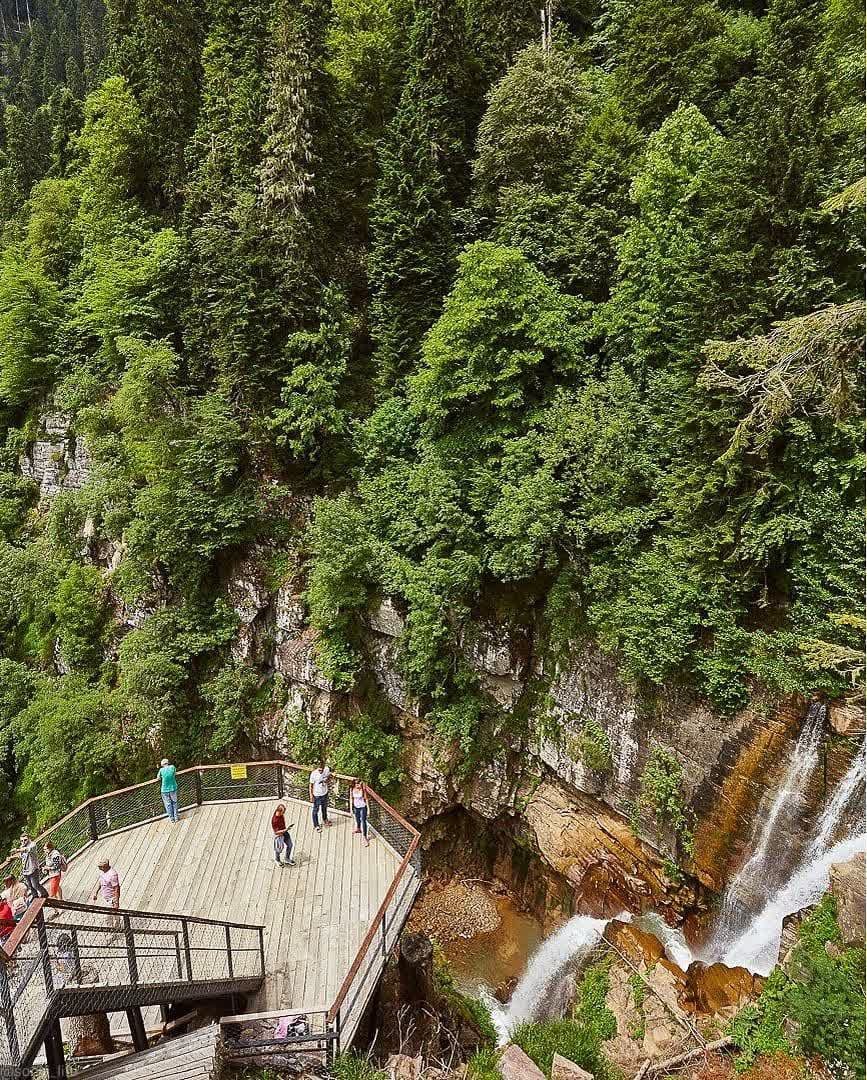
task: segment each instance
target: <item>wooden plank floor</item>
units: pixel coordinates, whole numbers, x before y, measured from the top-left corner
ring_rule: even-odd
[[[274,862],[270,817],[275,803],[271,800],[205,805],[182,813],[178,825],[162,819],[100,840],[71,862],[63,881],[64,899],[87,903],[96,880],[98,859],[106,857],[121,875],[121,906],[135,909],[172,912],[265,925],[266,982],[260,995],[247,1008],[258,1011],[325,1008],[332,1002],[401,861],[391,847],[374,833],[366,849],[347,815],[332,814],[334,826],[317,834],[313,829],[308,804],[287,800],[287,822],[292,822],[297,866],[278,868]]]

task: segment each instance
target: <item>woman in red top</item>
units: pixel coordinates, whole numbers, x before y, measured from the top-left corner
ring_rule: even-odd
[[[11,906],[5,898],[0,898],[0,941],[4,941],[10,936],[16,925]]]
[[[281,803],[276,808],[272,816],[271,823],[272,832],[274,837],[274,852],[275,860],[278,866],[289,865],[295,865],[295,861],[292,857],[293,842],[288,830],[291,826],[287,826],[285,819],[285,805]],[[285,851],[285,861],[281,862],[281,854]]]

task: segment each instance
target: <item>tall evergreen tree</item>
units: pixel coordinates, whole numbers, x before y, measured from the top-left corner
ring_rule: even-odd
[[[371,317],[381,382],[386,385],[413,368],[423,335],[436,318],[440,303],[454,276],[454,261],[459,245],[459,213],[466,200],[469,186],[469,156],[473,129],[472,70],[461,6],[454,0],[434,0],[416,6],[409,44],[408,74],[395,115],[386,134],[380,156],[381,176],[371,210],[370,278],[372,291]]]

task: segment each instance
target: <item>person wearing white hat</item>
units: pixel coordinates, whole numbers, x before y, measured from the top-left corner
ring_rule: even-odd
[[[157,776],[161,785],[161,795],[168,819],[174,823],[178,823],[178,788],[176,774],[176,768],[167,758],[163,758]]]

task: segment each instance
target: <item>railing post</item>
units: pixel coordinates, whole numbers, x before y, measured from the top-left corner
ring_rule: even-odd
[[[130,981],[134,985],[138,984],[139,977],[134,936],[131,925],[130,917],[127,915],[123,915],[123,931],[126,943]]]
[[[187,971],[187,977],[190,982],[193,979],[192,966],[192,960],[189,936],[189,931],[187,922],[183,919],[182,924],[182,933],[184,953]]]
[[[72,944],[73,973],[75,981],[80,984],[82,979],[82,974],[80,953],[77,929],[73,929],[71,934]]]
[[[87,810],[89,833],[91,842],[96,841],[99,837],[99,836],[94,803],[92,801],[87,804]]]
[[[260,957],[260,973],[263,978],[265,975],[265,958],[264,935],[264,926],[260,926],[258,930]]]
[[[333,1021],[335,1037],[333,1040],[328,1040],[326,1053],[328,1064],[332,1065],[340,1052],[341,1030],[341,1010],[339,1007]]]
[[[387,908],[383,913],[381,922],[382,936],[382,954],[384,958],[387,956],[387,925],[386,920],[387,912]]]
[[[227,954],[228,978],[234,978],[234,969],[231,938],[231,928],[229,924],[226,924],[225,929],[225,934]]]
[[[277,798],[281,800],[284,796],[284,786],[283,769],[282,764],[278,763],[276,767],[277,771]]]
[[[183,970],[181,954],[180,939],[178,934],[176,931],[174,935],[175,940],[175,944],[177,967],[177,973],[179,981],[183,979]]]
[[[202,782],[200,769],[196,768],[194,776],[195,791],[196,797],[196,805],[201,806],[203,802]]]
[[[21,1056],[11,998],[5,961],[0,961],[0,1010],[4,1019],[7,1043],[12,1060],[11,1064],[18,1065],[21,1061]]]
[[[44,918],[44,909],[40,909],[37,915],[36,922],[37,935],[42,961],[43,972],[46,990],[46,998],[50,998],[54,991],[53,976],[47,931]]]

